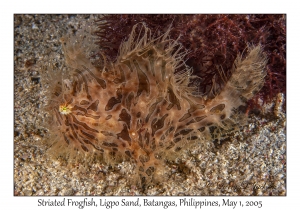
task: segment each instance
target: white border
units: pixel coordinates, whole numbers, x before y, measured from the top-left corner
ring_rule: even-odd
[[[287,15],[287,80],[287,112],[288,116],[287,131],[287,156],[288,160],[287,167],[287,196],[283,197],[229,197],[232,200],[263,200],[263,207],[260,209],[273,209],[298,206],[299,202],[298,196],[300,188],[298,177],[300,170],[298,165],[299,155],[299,148],[298,127],[300,105],[298,101],[300,97],[298,84],[300,79],[299,56],[300,52],[299,39],[299,15],[296,4],[287,1],[269,0],[259,0],[243,1],[239,0],[229,1],[220,0],[206,1],[174,1],[153,0],[149,1],[136,0],[132,1],[120,0],[105,1],[101,0],[97,1],[88,1],[90,0],[79,1],[75,0],[71,1],[53,0],[49,1],[33,0],[11,0],[1,4],[0,20],[1,62],[0,72],[1,70],[0,93],[3,100],[0,100],[1,120],[1,133],[0,140],[1,144],[0,160],[1,172],[0,185],[1,209],[42,209],[37,206],[37,200],[42,197],[13,197],[13,97],[13,14],[18,13],[240,13],[286,13]],[[221,200],[228,197],[198,197],[196,199]],[[179,200],[181,197],[155,197],[159,200]],[[107,197],[107,199],[115,200],[119,200],[126,197]],[[120,207],[115,209],[132,209],[132,207]],[[81,200],[85,197],[71,198]],[[79,209],[74,206],[67,209]],[[93,199],[99,200],[99,196]],[[43,197],[47,199],[51,197]]]

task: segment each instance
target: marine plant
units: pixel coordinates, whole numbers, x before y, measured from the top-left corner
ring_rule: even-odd
[[[128,35],[134,25],[139,22],[143,22],[154,32],[164,33],[166,29],[171,23],[173,28],[170,32],[170,37],[177,40],[190,52],[185,55],[186,64],[193,68],[193,74],[198,76],[202,79],[198,86],[201,93],[207,97],[213,98],[223,89],[232,72],[231,71],[237,56],[244,50],[248,43],[262,46],[262,50],[266,53],[268,57],[266,81],[260,92],[252,99],[248,102],[249,108],[259,107],[259,99],[264,103],[271,103],[279,92],[285,94],[286,88],[286,22],[285,15],[279,14],[256,14],[252,15],[248,14],[240,15],[229,14],[211,15],[194,14],[178,15],[171,14],[135,15],[125,14],[127,15],[105,15],[101,17],[97,21],[99,28],[95,33],[98,37],[98,41],[99,45],[111,61],[117,58],[119,47],[123,40],[128,38]]]

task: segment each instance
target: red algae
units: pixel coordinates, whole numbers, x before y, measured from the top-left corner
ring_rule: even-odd
[[[285,15],[280,14],[254,15],[228,15],[224,14],[216,15],[203,15],[199,14],[185,15],[165,15],[161,14],[157,15],[128,15],[106,15],[102,17],[97,21],[99,29],[95,34],[98,36],[98,43],[109,59],[113,60],[117,57],[119,47],[123,40],[128,38],[128,35],[134,25],[139,22],[144,22],[153,32],[164,33],[169,26],[172,25],[172,30],[169,35],[173,39],[177,39],[190,52],[185,56],[186,64],[194,69],[193,73],[201,78],[201,82],[198,85],[201,92],[208,97],[213,98],[221,91],[232,73],[231,70],[238,54],[242,53],[248,43],[255,45],[260,44],[268,57],[266,81],[263,87],[253,100],[248,101],[249,108],[259,107],[258,99],[260,99],[265,103],[271,103],[279,92],[285,94],[286,90],[286,20]]]

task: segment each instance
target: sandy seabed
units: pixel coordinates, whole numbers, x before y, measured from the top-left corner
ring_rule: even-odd
[[[41,109],[44,102],[44,87],[40,84],[41,76],[45,75],[39,67],[42,62],[46,62],[47,56],[55,52],[57,56],[57,68],[64,68],[64,61],[59,40],[69,29],[76,31],[82,22],[93,21],[94,15],[23,15],[15,14],[14,19],[14,167],[14,195],[19,196],[46,195],[163,195],[286,195],[286,122],[285,115],[274,116],[272,104],[266,105],[264,109],[269,110],[265,115],[252,116],[248,125],[230,141],[219,142],[202,142],[187,151],[173,163],[166,164],[165,171],[169,177],[167,181],[158,185],[148,187],[147,189],[129,184],[127,177],[132,174],[134,165],[128,162],[123,162],[112,166],[102,163],[91,163],[87,170],[79,164],[71,168],[66,166],[63,162],[49,158],[45,152],[47,148],[41,143],[47,134],[47,128],[42,125],[45,114]]]

